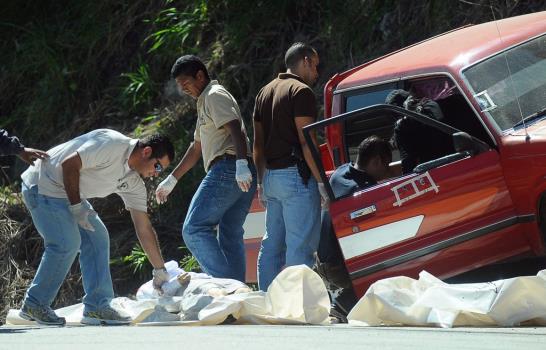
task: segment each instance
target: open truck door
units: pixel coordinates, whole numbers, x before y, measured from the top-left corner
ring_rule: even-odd
[[[533,215],[517,216],[504,180],[498,152],[480,141],[452,127],[420,114],[390,105],[375,105],[312,124],[304,129],[304,134],[309,145],[313,145],[310,136],[310,132],[319,132],[335,125],[341,125],[344,138],[351,134],[351,126],[357,123],[371,135],[375,134],[390,139],[397,119],[407,117],[441,130],[454,138],[456,152],[418,165],[413,172],[404,175],[400,174],[378,184],[341,198],[335,197],[324,170],[319,151],[312,146],[312,153],[328,191],[331,201],[329,209],[335,234],[342,252],[356,295],[362,296],[371,283],[379,279],[400,275],[416,278],[421,270],[426,270],[441,278],[447,278],[528,250],[527,236],[519,233],[521,226],[534,219]],[[351,159],[351,150],[345,147],[346,159]]]

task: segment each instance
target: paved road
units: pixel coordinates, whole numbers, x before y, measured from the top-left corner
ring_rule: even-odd
[[[463,328],[447,329],[406,327],[402,328],[391,327],[375,328],[355,328],[344,325],[327,327],[311,326],[252,326],[227,325],[204,327],[114,327],[12,328],[0,327],[0,349],[79,350],[91,349],[95,350],[152,349],[157,350],[192,349],[207,350],[228,349],[232,350],[263,349],[287,350],[294,349],[300,350],[339,349],[356,350],[371,349],[378,350],[401,349],[435,349],[448,350],[477,349],[481,350],[518,349],[527,350],[546,349],[546,328]]]

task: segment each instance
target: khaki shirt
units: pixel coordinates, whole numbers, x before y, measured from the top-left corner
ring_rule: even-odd
[[[250,156],[251,152],[245,126],[243,122],[238,104],[232,95],[221,85],[216,80],[212,80],[205,88],[197,100],[197,110],[198,116],[194,136],[194,140],[201,143],[202,154],[205,170],[208,171],[210,166],[211,161],[217,157],[226,154],[236,155],[236,150],[231,138],[229,131],[222,126],[233,120],[239,120],[241,124],[241,131],[245,136],[247,148],[247,155]]]
[[[21,176],[28,188],[38,184],[38,192],[44,195],[57,198],[67,198],[63,180],[62,163],[65,158],[74,152],[78,153],[81,159],[82,165],[80,172],[80,195],[82,199],[105,197],[116,192],[123,200],[126,208],[147,212],[147,204],[146,188],[142,179],[138,173],[129,168],[128,163],[129,156],[137,144],[138,140],[127,137],[117,131],[106,129],[97,129],[66,142],[51,149],[47,152],[50,158],[36,161],[34,166],[30,166]]]

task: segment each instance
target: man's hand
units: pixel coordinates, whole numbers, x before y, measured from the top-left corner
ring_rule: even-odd
[[[261,184],[258,184],[257,187],[257,193],[258,199],[263,208],[266,209],[267,202],[266,197],[265,197],[263,192],[263,188]]]
[[[84,206],[82,202],[69,206],[69,209],[79,226],[84,229],[90,231],[94,232],[95,230],[89,221],[89,215],[96,215],[96,212],[93,210]]]
[[[176,185],[178,180],[177,180],[175,176],[171,174],[169,174],[169,176],[162,181],[158,186],[155,192],[156,196],[156,199],[157,203],[161,204],[166,202],[168,196],[172,191]]]
[[[153,288],[161,295],[163,294],[162,285],[170,280],[170,277],[166,269],[163,267],[164,268],[153,269],[152,273],[153,277],[153,282],[152,280]]]
[[[318,188],[321,198],[321,204],[324,209],[328,209],[330,200],[325,186],[324,183],[320,182],[318,184]]]
[[[252,181],[252,175],[248,166],[248,161],[245,159],[236,159],[236,180],[240,188],[243,192],[247,192],[250,188]]]
[[[37,159],[45,159],[49,157],[49,156],[46,152],[39,150],[31,148],[27,148],[25,147],[18,155],[20,159],[27,163],[31,165],[34,165],[34,161]]]

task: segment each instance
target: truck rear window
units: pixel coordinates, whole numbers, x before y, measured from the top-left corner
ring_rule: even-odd
[[[392,90],[396,89],[396,84],[383,84],[379,86],[367,88],[363,90],[359,90],[355,93],[351,94],[346,97],[345,112],[349,112],[366,107],[373,105],[379,104],[383,104],[387,96]]]

